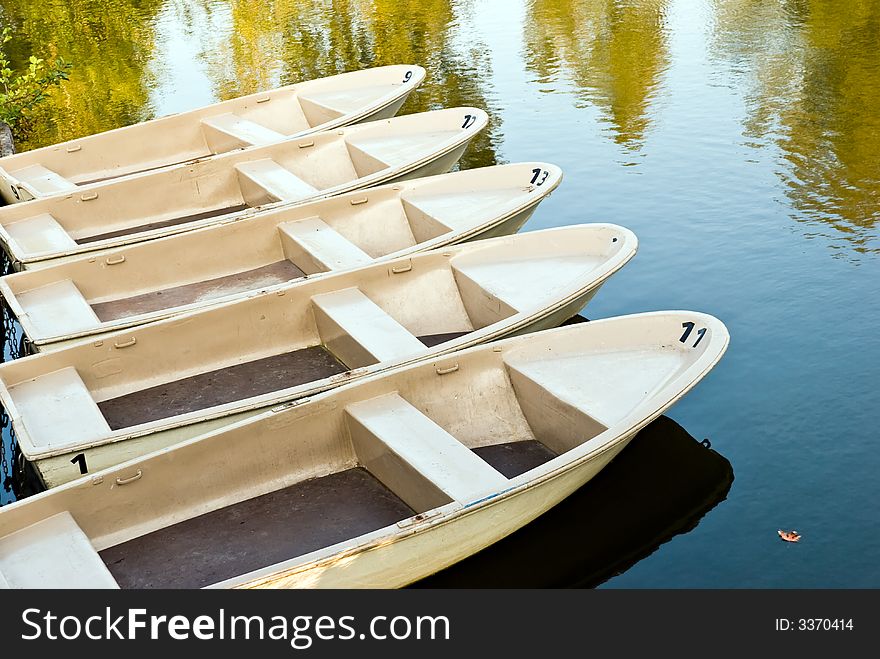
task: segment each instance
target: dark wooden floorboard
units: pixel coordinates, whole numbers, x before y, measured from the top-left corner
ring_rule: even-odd
[[[100,555],[122,588],[199,588],[289,559],[383,527],[411,516],[416,513],[363,468],[355,468],[325,477],[313,479],[191,519],[102,551]]]
[[[426,347],[433,347],[451,340],[459,338],[471,332],[469,331],[460,331],[458,332],[453,332],[429,335],[425,335],[417,337]]]
[[[543,444],[536,440],[526,440],[482,447],[473,449],[476,454],[507,478],[513,478],[558,456]]]
[[[226,295],[254,290],[268,286],[301,278],[306,274],[291,262],[285,259],[265,266],[200,282],[165,289],[126,298],[90,305],[101,321],[109,321],[181,306],[199,301],[213,299]]]
[[[229,214],[242,211],[250,207],[245,204],[239,204],[227,207],[205,211],[198,213],[145,224],[85,237],[76,240],[76,244],[88,244],[102,240],[140,233],[155,229],[184,224],[200,220]]]
[[[97,403],[111,429],[115,430],[211,407],[322,379],[348,370],[347,366],[334,357],[323,345],[319,345],[215,370],[135,392]]]

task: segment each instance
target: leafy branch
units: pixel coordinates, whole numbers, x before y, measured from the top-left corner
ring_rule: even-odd
[[[69,71],[72,65],[59,56],[48,62],[35,56],[30,56],[26,70],[19,75],[14,72],[6,55],[4,47],[12,38],[10,28],[6,27],[0,33],[0,121],[7,123],[14,130],[19,127],[31,109],[46,99],[50,88],[57,86],[69,78]]]

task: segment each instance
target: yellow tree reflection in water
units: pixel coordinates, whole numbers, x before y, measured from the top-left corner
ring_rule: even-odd
[[[473,141],[461,162],[462,168],[489,165],[496,163],[496,147],[501,138],[499,114],[488,99],[487,86],[491,71],[486,47],[470,39],[466,46],[461,45],[459,16],[466,14],[468,2],[455,4],[448,0],[231,0],[233,22],[230,40],[211,58],[222,65],[212,68],[220,98],[225,98],[283,84],[374,66],[403,63],[419,64],[428,70],[427,79],[402,109],[403,113],[463,105],[482,107],[490,113],[490,126]]]
[[[17,143],[18,150],[25,150],[133,123],[149,117],[149,83],[146,67],[153,50],[154,33],[151,20],[162,4],[162,0],[2,0],[3,22],[12,26],[14,39],[12,53],[13,63],[22,66],[21,57],[30,50],[43,58],[56,53],[73,63],[70,79],[41,106],[33,124],[33,130]]]
[[[544,0],[529,0],[524,30],[526,66],[545,83],[554,81],[564,74],[569,76],[579,98],[602,109],[612,126],[615,141],[631,149],[640,149],[650,124],[649,105],[662,73],[668,64],[669,59],[664,31],[665,0],[558,0],[551,2]]]
[[[874,0],[849,0],[845,3],[833,0],[776,0],[772,2],[717,0],[717,36],[715,46],[719,56],[747,62],[755,73],[754,87],[748,99],[749,116],[745,132],[760,143],[771,139],[780,148],[784,162],[780,173],[799,220],[819,220],[836,228],[835,238],[844,237],[846,244],[859,253],[878,253],[876,225],[880,216],[880,116],[876,108],[880,94],[880,4]]]

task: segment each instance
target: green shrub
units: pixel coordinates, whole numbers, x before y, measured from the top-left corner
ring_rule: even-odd
[[[5,122],[15,131],[21,127],[31,109],[46,99],[48,90],[54,86],[60,85],[62,81],[68,79],[71,64],[58,57],[49,62],[35,56],[29,56],[27,69],[22,74],[16,74],[11,68],[4,47],[12,38],[10,28],[6,27],[0,33],[0,122]]]

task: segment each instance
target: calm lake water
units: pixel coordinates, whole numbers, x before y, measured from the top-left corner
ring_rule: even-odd
[[[869,0],[460,0],[311,0],[0,0],[0,22],[13,26],[12,58],[57,52],[75,64],[69,81],[41,111],[21,150],[115,127],[286,83],[374,65],[411,62],[426,67],[429,76],[401,113],[466,104],[487,109],[491,124],[463,157],[462,168],[538,158],[561,165],[566,179],[523,230],[595,221],[615,222],[631,228],[640,238],[639,254],[604,287],[583,313],[590,319],[650,310],[690,309],[713,313],[727,324],[733,340],[720,365],[667,415],[696,439],[709,438],[713,449],[697,460],[678,459],[678,453],[636,452],[594,488],[585,503],[573,497],[558,514],[495,550],[491,562],[504,567],[508,585],[593,585],[596,579],[583,564],[607,523],[639,537],[625,571],[603,582],[601,588],[808,587],[880,587],[880,492],[876,384],[880,370],[880,111],[880,2]],[[463,565],[445,584],[492,584],[487,574]],[[644,503],[595,512],[596,503],[612,497],[638,502]],[[804,538],[796,545],[779,541],[777,528],[796,528]],[[571,570],[540,577],[534,566],[551,562]],[[682,495],[682,482],[702,487],[696,498]],[[659,511],[656,500],[668,500],[673,510]]]

